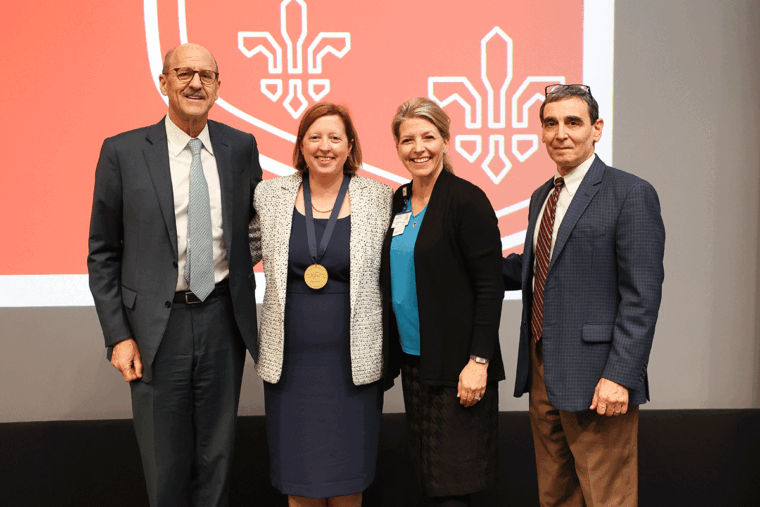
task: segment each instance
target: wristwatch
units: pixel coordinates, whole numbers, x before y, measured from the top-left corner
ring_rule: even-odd
[[[487,364],[489,360],[478,356],[472,355],[470,355],[470,359],[480,364]]]

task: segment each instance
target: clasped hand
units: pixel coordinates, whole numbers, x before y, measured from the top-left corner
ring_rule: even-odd
[[[484,396],[487,382],[487,371],[488,363],[484,364],[480,364],[471,359],[470,360],[460,374],[458,385],[458,392],[457,396],[460,400],[460,404],[466,407],[470,407],[476,404]]]
[[[138,346],[133,338],[128,338],[114,345],[112,350],[111,363],[115,368],[121,372],[126,382],[142,378],[143,367]]]
[[[595,410],[600,415],[612,416],[625,414],[628,409],[629,392],[626,387],[605,378],[601,378],[595,389],[590,409]]]

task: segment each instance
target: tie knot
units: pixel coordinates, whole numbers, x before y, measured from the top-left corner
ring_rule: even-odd
[[[191,151],[194,156],[200,154],[201,149],[203,144],[201,140],[196,138],[192,138],[188,143],[189,148],[190,147]]]
[[[556,179],[554,183],[555,184],[555,188],[557,191],[561,190],[564,185],[564,179],[561,177],[560,177]]]

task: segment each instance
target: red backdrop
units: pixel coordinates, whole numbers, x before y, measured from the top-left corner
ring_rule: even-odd
[[[185,29],[188,39],[212,50],[220,65],[220,96],[229,107],[216,104],[210,117],[256,135],[263,156],[289,165],[293,146],[288,134],[294,134],[303,109],[316,101],[329,79],[329,90],[321,99],[346,104],[352,112],[367,164],[406,179],[408,175],[396,155],[389,124],[397,106],[410,96],[430,95],[445,103],[452,120],[452,158],[456,172],[485,190],[497,212],[529,198],[531,191],[552,175],[554,168],[540,143],[539,100],[546,82],[582,82],[583,0],[534,1],[530,0],[413,2],[394,0],[379,2],[296,0],[260,2],[187,0],[184,26],[176,2],[157,1],[157,16],[151,15],[151,2],[97,2],[73,0],[61,3],[15,2],[5,7],[0,27],[10,37],[4,57],[5,96],[0,136],[3,167],[0,173],[2,232],[0,274],[86,274],[87,235],[95,166],[103,138],[160,120],[167,108],[154,84],[149,57],[179,44]],[[520,209],[499,218],[504,238],[526,229],[527,208]],[[522,249],[519,237],[505,240],[505,252]],[[386,177],[364,173],[396,188],[399,184]],[[157,25],[160,47],[147,42]],[[293,41],[289,52],[285,34]],[[278,167],[265,161],[264,169]],[[487,82],[494,92],[490,101]],[[275,175],[265,169],[265,179]]]

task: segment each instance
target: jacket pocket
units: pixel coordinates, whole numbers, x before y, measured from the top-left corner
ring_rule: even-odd
[[[584,324],[582,327],[582,338],[584,342],[598,343],[611,342],[614,328],[614,324]]]
[[[132,309],[134,305],[137,293],[134,291],[123,286],[122,285],[121,291],[123,303],[127,308]]]
[[[579,223],[573,230],[570,237],[592,237],[603,236],[605,233],[605,228],[598,226],[580,225]]]

